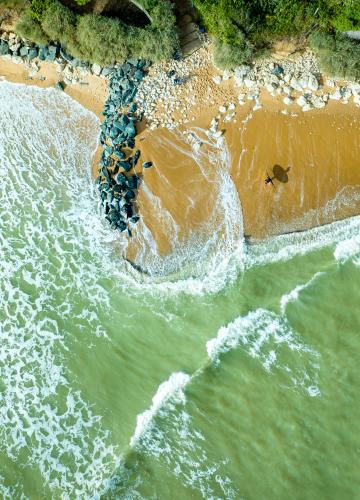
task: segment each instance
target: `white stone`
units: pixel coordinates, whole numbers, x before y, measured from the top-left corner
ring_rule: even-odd
[[[99,76],[101,72],[102,68],[97,64],[93,64],[91,68],[94,75]]]
[[[291,93],[291,91],[289,87],[285,86],[283,88],[283,92],[288,95],[292,94]]]
[[[322,108],[326,106],[326,104],[321,97],[314,96],[313,100],[312,101],[313,106],[318,109]]]
[[[326,80],[326,85],[332,88],[336,87],[335,86],[335,84],[333,80],[329,79]]]
[[[335,93],[329,95],[329,99],[336,100],[340,100],[341,98],[341,93],[339,88],[337,88],[335,92]]]
[[[234,103],[230,103],[228,107],[228,108],[230,111],[235,110],[235,104]]]
[[[307,103],[307,101],[304,96],[303,97],[302,95],[297,98],[296,103],[301,107],[305,106]]]
[[[302,87],[299,82],[296,78],[292,78],[290,81],[290,84],[292,88],[298,91],[301,91],[302,89]]]
[[[225,70],[223,73],[223,80],[225,81],[229,80],[231,75],[230,75],[228,71]]]
[[[290,105],[292,103],[292,99],[290,97],[286,96],[287,97],[284,97],[283,101],[285,105]]]
[[[234,70],[234,74],[236,78],[243,79],[248,75],[251,69],[250,67],[246,65],[243,65],[238,67]]]
[[[222,81],[222,79],[220,75],[216,75],[218,76],[214,76],[212,79],[216,85],[220,85]]]
[[[235,113],[231,113],[231,114],[226,115],[224,119],[224,121],[232,121],[234,119],[235,115]]]
[[[319,87],[318,81],[315,75],[311,74],[310,74],[308,79],[307,88],[308,88],[313,91],[317,91]]]
[[[308,102],[306,105],[302,107],[302,111],[305,112],[310,111],[312,108],[310,104]]]
[[[245,78],[244,81],[244,83],[247,88],[251,88],[255,87],[256,83],[254,80],[247,78]]]
[[[272,93],[276,88],[272,83],[268,83],[267,85],[266,83],[266,88],[268,91],[268,92]]]
[[[224,106],[220,106],[219,108],[219,112],[223,114],[224,113],[226,113],[226,107]]]

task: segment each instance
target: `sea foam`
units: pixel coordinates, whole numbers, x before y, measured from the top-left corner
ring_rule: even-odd
[[[206,343],[207,354],[214,364],[219,364],[222,355],[235,349],[240,349],[253,358],[258,360],[266,371],[271,372],[279,370],[288,378],[288,387],[300,386],[311,396],[319,395],[318,378],[319,365],[318,361],[319,355],[315,350],[300,341],[296,333],[285,318],[265,309],[258,309],[250,312],[245,316],[240,316],[226,326],[221,327],[217,333],[217,336]],[[291,363],[287,360],[290,355]]]
[[[0,247],[2,257],[0,261],[0,369],[2,388],[0,395],[0,452],[24,469],[31,468],[42,478],[45,490],[62,498],[95,496],[118,461],[116,450],[111,443],[109,431],[103,428],[100,416],[96,414],[79,390],[72,388],[72,374],[67,367],[68,345],[77,316],[81,316],[86,335],[102,334],[97,316],[98,311],[107,306],[107,297],[98,282],[103,254],[107,250],[99,245],[102,232],[91,187],[90,162],[98,138],[98,121],[94,116],[65,95],[54,90],[43,90],[0,82],[0,194],[2,202],[2,215],[0,219]],[[2,491],[15,491],[17,484],[2,486]]]

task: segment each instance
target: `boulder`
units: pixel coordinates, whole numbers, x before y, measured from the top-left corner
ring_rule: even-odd
[[[301,107],[305,106],[307,103],[307,101],[305,97],[301,95],[297,98],[296,103]]]
[[[21,47],[19,52],[21,57],[26,57],[28,56],[29,48],[25,46]]]
[[[106,68],[103,68],[101,72],[101,76],[108,77],[113,71],[113,69],[108,67],[104,67]]]
[[[0,45],[0,56],[8,55],[10,52],[10,50],[8,44],[4,44],[6,43]]]
[[[36,48],[31,48],[28,53],[28,60],[30,61],[36,58],[37,56],[38,58],[38,49]]]
[[[64,90],[64,86],[63,82],[58,81],[55,85],[55,88],[58,90],[64,91],[62,90]]]
[[[41,47],[39,51],[39,58],[41,61],[45,61],[46,60],[48,55],[48,51],[47,47]]]
[[[93,64],[91,68],[94,75],[99,76],[100,76],[102,69],[99,64]]]
[[[313,91],[317,91],[319,87],[318,81],[315,75],[314,74],[310,74],[308,78],[307,88]]]
[[[56,46],[53,46],[49,45],[47,49],[48,53],[47,52],[46,59],[49,61],[54,62],[57,56],[57,54],[58,50]]]

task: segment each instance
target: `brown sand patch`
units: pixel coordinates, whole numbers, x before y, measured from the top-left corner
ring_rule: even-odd
[[[259,239],[269,235],[302,230],[360,213],[360,166],[359,162],[360,140],[360,110],[354,106],[331,102],[327,108],[306,113],[299,112],[297,117],[282,114],[276,104],[256,111],[250,119],[251,106],[237,108],[236,123],[220,123],[219,129],[226,129],[225,137],[231,156],[230,174],[238,192],[243,212],[245,234]],[[202,171],[190,153],[190,148],[177,136],[165,129],[159,129],[151,133],[145,131],[141,136],[146,139],[140,142],[143,160],[153,160],[155,167],[142,173],[145,186],[140,189],[138,203],[142,218],[151,232],[161,254],[165,254],[173,250],[174,228],[177,232],[177,243],[186,240],[190,234],[204,229],[207,220],[213,218],[214,204],[218,190],[216,169],[228,167],[204,162]],[[193,125],[208,128],[214,113],[209,112]],[[128,255],[133,258],[137,250],[136,237]],[[273,179],[274,186],[263,183],[268,172]],[[156,198],[156,203],[149,193]]]
[[[29,71],[24,64],[17,64],[0,57],[0,76],[13,83],[22,83],[28,85],[33,85],[44,88],[53,87],[59,79],[59,75],[56,71],[56,65],[49,62],[42,62],[39,72],[32,78],[29,77]],[[103,109],[104,103],[107,98],[107,80],[101,78],[94,75],[90,75],[83,78],[85,84],[75,84],[66,86],[65,92],[85,107],[93,112],[99,117]]]

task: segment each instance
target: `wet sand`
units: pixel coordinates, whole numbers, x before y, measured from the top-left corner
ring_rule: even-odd
[[[6,80],[15,83],[22,83],[28,85],[35,85],[39,87],[46,88],[53,87],[59,79],[59,75],[56,71],[56,64],[48,62],[42,62],[40,70],[33,78],[29,78],[29,71],[24,64],[17,64],[0,57],[0,76]],[[107,98],[107,80],[101,78],[94,75],[90,75],[83,78],[85,84],[76,84],[65,86],[65,92],[85,107],[93,112],[99,117],[103,109],[104,102]],[[45,77],[45,80],[40,79]]]
[[[252,113],[250,106],[237,109],[236,123],[220,124],[219,128],[225,130],[224,136],[227,147],[228,158],[224,160],[215,150],[203,143],[196,162],[190,147],[178,133],[160,129],[150,133],[146,131],[141,135],[146,139],[139,143],[144,161],[151,159],[156,167],[143,173],[146,188],[139,191],[138,205],[145,224],[150,230],[161,254],[165,254],[174,249],[174,243],[185,242],[192,234],[217,231],[219,223],[219,182],[222,182],[221,171],[228,172],[236,188],[242,207],[245,235],[257,239],[276,234],[303,230],[360,213],[360,109],[351,104],[346,105],[331,101],[326,108],[304,113],[294,106],[294,116],[281,114],[283,107],[273,102]],[[211,120],[217,113],[216,108],[206,116],[182,128],[193,130],[201,135],[198,128],[208,128]],[[264,181],[268,172],[273,179],[273,185],[265,185]],[[129,256],[135,256],[136,251],[136,240]]]
[[[139,211],[158,253],[164,255],[194,236],[203,241],[214,231],[219,231],[219,239],[223,236],[221,227],[222,207],[219,203],[219,183],[224,182],[224,174],[230,177],[236,187],[242,209],[245,235],[255,239],[286,232],[302,230],[360,213],[360,167],[358,158],[360,149],[360,109],[354,105],[331,102],[325,108],[304,113],[294,105],[291,110],[295,116],[281,114],[285,107],[278,98],[267,98],[263,108],[253,112],[250,103],[236,109],[236,120],[230,123],[220,123],[220,129],[224,130],[225,146],[222,152],[206,143],[207,139],[202,130],[208,128],[212,118],[218,115],[218,107],[211,108],[199,118],[174,131],[159,128],[155,131],[143,130],[137,138],[137,145],[142,151],[142,161],[153,161],[154,167],[143,172],[137,168],[144,181],[137,200]],[[107,80],[94,76],[88,76],[88,85],[71,85],[66,87],[66,92],[100,117],[107,94]],[[0,59],[0,75],[11,81],[46,87],[53,86],[58,80],[55,64],[44,63],[38,74],[31,81],[24,66]],[[127,251],[127,256],[132,260],[144,245],[144,239],[138,227]],[[183,131],[193,131],[205,140],[196,155],[184,138]],[[265,185],[264,180],[268,172],[275,185]],[[38,80],[45,75],[46,81]]]

